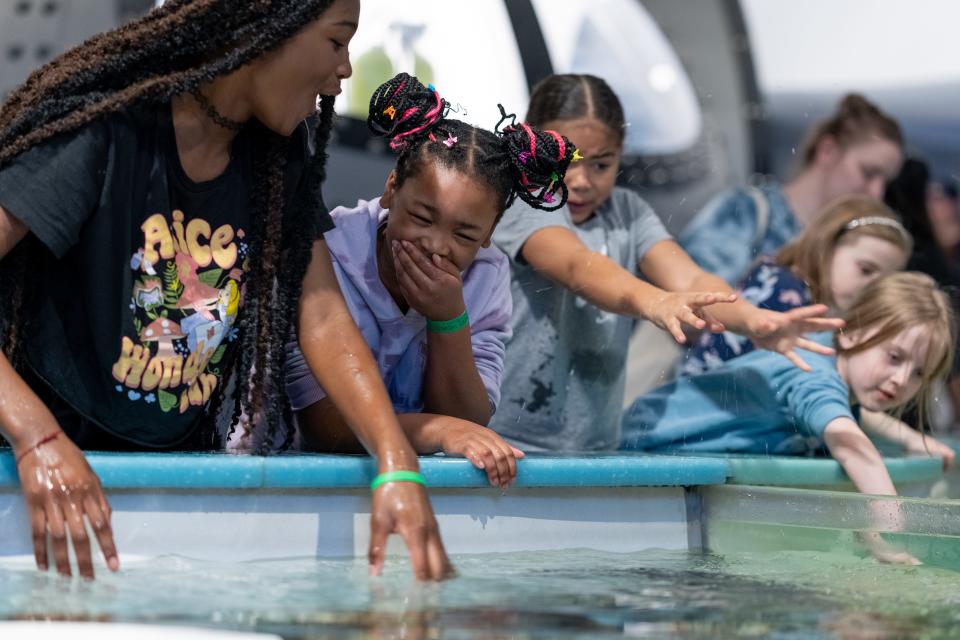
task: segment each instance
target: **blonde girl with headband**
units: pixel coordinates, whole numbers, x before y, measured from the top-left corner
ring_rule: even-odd
[[[896,496],[896,490],[877,449],[857,424],[858,412],[896,413],[916,404],[922,420],[929,412],[934,387],[950,372],[956,339],[956,321],[950,299],[928,275],[903,271],[870,283],[844,315],[847,327],[832,340],[837,355],[803,354],[814,370],[805,374],[779,355],[759,350],[730,360],[718,368],[698,376],[682,378],[638,397],[623,414],[623,450],[809,455],[825,451],[839,463],[860,493]],[[867,538],[876,556],[884,561],[916,563],[914,558],[891,549],[875,536]],[[886,525],[900,527],[898,518]]]
[[[880,201],[866,196],[848,196],[833,202],[818,214],[819,222],[808,228],[774,257],[761,257],[738,287],[740,297],[762,309],[784,312],[799,307],[817,303],[828,305],[835,315],[845,313],[865,285],[880,277],[903,269],[912,251],[913,241],[896,214]],[[715,368],[731,358],[753,351],[756,347],[749,338],[729,332],[701,335],[697,342],[687,353],[681,367],[682,374],[693,375]]]
[[[486,473],[491,484],[505,489],[516,477],[516,459],[524,455],[485,426],[499,404],[505,344],[511,333],[510,271],[506,256],[491,245],[491,235],[504,212],[517,197],[536,209],[556,209],[566,202],[562,179],[576,149],[570,142],[554,132],[512,124],[495,133],[446,117],[447,104],[436,90],[403,73],[380,86],[371,97],[368,123],[374,134],[386,138],[399,157],[380,197],[330,212],[338,228],[326,234],[334,269],[352,316],[374,356],[401,425],[417,452],[464,456]],[[364,449],[306,363],[296,342],[287,348],[286,389],[306,448],[329,452],[361,453]],[[526,162],[513,162],[521,154]]]
[[[706,205],[686,227],[679,237],[680,244],[699,266],[734,285],[742,280],[756,257],[774,254],[815,221],[828,203],[846,195],[863,195],[881,199],[887,182],[897,175],[903,160],[903,136],[896,121],[862,96],[851,94],[843,98],[831,116],[815,125],[808,135],[801,152],[802,165],[797,175],[784,185],[772,180],[760,187],[741,186],[720,195]]]

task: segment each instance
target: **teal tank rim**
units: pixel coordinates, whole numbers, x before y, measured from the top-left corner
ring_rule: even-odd
[[[718,454],[674,455],[636,453],[607,455],[591,454],[548,455],[530,454],[518,463],[517,487],[576,487],[695,486],[725,484],[796,486],[828,486],[849,483],[840,465],[831,459]],[[265,457],[219,453],[187,454],[90,452],[86,456],[106,489],[284,489],[367,488],[376,470],[373,460],[366,456],[310,454],[284,454]],[[486,475],[465,459],[429,456],[420,458],[421,470],[432,488],[489,488]],[[885,461],[894,483],[932,482],[942,476],[941,459],[919,457],[905,458],[885,457]],[[0,452],[0,487],[16,487],[18,482],[13,455],[7,450]]]
[[[727,459],[729,470],[727,484],[752,485],[800,486],[827,486],[851,483],[840,465],[832,459],[818,458],[732,457]],[[895,485],[909,483],[934,482],[943,475],[941,459],[928,457],[885,457],[884,462]]]
[[[283,489],[367,488],[376,471],[374,461],[365,455],[283,454],[265,457],[215,453],[189,454],[88,452],[87,458],[106,489]],[[516,487],[578,487],[683,486],[721,484],[726,480],[727,466],[723,461],[710,458],[638,455],[580,456],[543,456],[531,454],[519,464]],[[464,459],[431,456],[419,458],[421,470],[432,488],[484,488],[490,486],[485,473]],[[18,484],[14,459],[8,450],[0,453],[0,486],[11,487]]]

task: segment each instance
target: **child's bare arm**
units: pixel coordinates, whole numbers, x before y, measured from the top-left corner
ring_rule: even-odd
[[[92,578],[94,574],[92,565],[91,548],[84,524],[85,516],[92,526],[109,567],[115,571],[119,565],[110,522],[111,512],[99,481],[80,450],[62,431],[54,416],[16,371],[4,354],[0,352],[0,431],[13,447],[17,469],[30,515],[35,561],[42,570],[48,567],[47,534],[51,536],[55,565],[61,574],[70,575],[71,571],[68,555],[68,537],[72,541],[81,575]],[[28,227],[0,206],[0,259],[7,255],[28,233]]]
[[[824,433],[824,439],[831,454],[841,465],[858,490],[864,494],[896,496],[896,490],[880,454],[854,421],[848,418],[837,418],[829,423]],[[919,560],[907,552],[887,542],[875,531],[860,532],[860,537],[875,558],[883,562],[912,565],[920,564]],[[896,531],[903,529],[903,515],[899,505],[893,501],[871,502],[870,507],[875,525],[879,530]]]
[[[827,355],[833,354],[833,349],[804,338],[803,334],[811,332],[832,331],[841,327],[843,323],[841,319],[821,317],[829,309],[824,305],[812,305],[783,312],[761,309],[741,298],[731,303],[711,307],[710,314],[728,330],[750,338],[758,347],[782,353],[801,369],[809,370],[807,363],[796,353],[795,347]],[[728,293],[734,292],[723,279],[700,268],[676,242],[664,240],[655,244],[645,255],[639,266],[642,272],[652,283],[669,291],[697,291],[707,290]]]
[[[953,464],[956,454],[953,449],[932,436],[924,434],[912,428],[905,423],[885,413],[862,409],[861,414],[860,425],[866,432],[902,446],[908,453],[923,454],[942,458],[944,470],[949,469]]]
[[[853,420],[842,417],[833,420],[828,424],[824,432],[824,439],[832,457],[839,462],[860,493],[876,495],[896,495],[896,490],[878,450]]]
[[[365,448],[377,459],[379,472],[420,469],[416,454],[399,424],[369,348],[359,331],[342,296],[325,242],[320,239],[314,243],[311,259],[304,279],[298,314],[298,332],[300,348],[314,376],[332,400]],[[371,570],[379,574],[384,561],[386,540],[391,532],[401,533],[413,558],[415,576],[439,580],[450,574],[451,567],[442,544],[437,524],[424,487],[416,483],[395,482],[383,485],[374,492],[369,555]]]
[[[737,299],[731,291],[702,293],[671,293],[643,281],[606,256],[592,251],[570,230],[559,227],[547,227],[534,232],[526,241],[521,251],[523,259],[535,269],[603,310],[622,315],[644,318],[670,332],[680,344],[686,341],[681,328],[682,323],[699,330],[707,328],[716,332],[724,328],[702,309],[719,302],[728,303]]]
[[[492,485],[506,488],[516,477],[516,459],[523,457],[523,452],[511,446],[495,432],[481,425],[449,416],[424,413],[398,414],[398,420],[415,450],[422,455],[443,452],[448,455],[465,457],[478,468],[485,471]],[[298,412],[298,425],[305,445],[310,450],[333,453],[363,453],[363,447],[331,400],[326,398]]]
[[[695,263],[675,241],[664,240],[655,244],[645,255],[639,266],[642,272],[652,283],[669,291],[700,291],[704,290],[733,293],[733,289],[720,277],[705,271]],[[711,309],[711,314],[729,330],[750,337],[763,331],[769,314],[743,299],[738,299],[730,304],[717,305]],[[838,319],[814,317],[806,320],[801,328],[803,332],[830,331],[841,327],[842,323]],[[816,305],[822,312],[826,310],[826,306]]]
[[[440,451],[451,456],[465,457],[478,468],[485,471],[491,484],[505,489],[515,480],[517,471],[516,460],[525,456],[523,452],[511,446],[498,434],[492,430],[479,424],[449,416],[424,413],[399,415],[400,421],[417,450],[422,453],[434,453]]]
[[[864,431],[905,447],[920,435],[905,423],[885,413],[861,409],[860,424]]]
[[[429,412],[452,416],[480,424],[488,424],[493,414],[493,409],[485,386],[477,368],[472,345],[469,325],[457,332],[441,333],[427,330],[427,363],[424,384],[424,409]]]

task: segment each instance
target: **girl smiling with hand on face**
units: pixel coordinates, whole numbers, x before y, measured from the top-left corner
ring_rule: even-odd
[[[514,124],[494,133],[445,117],[447,105],[435,89],[423,86],[417,79],[402,73],[379,88],[371,98],[369,125],[373,132],[386,138],[400,155],[380,198],[331,212],[338,228],[327,236],[337,276],[352,315],[375,357],[401,424],[418,452],[465,456],[486,473],[491,484],[505,488],[516,477],[516,459],[524,455],[485,426],[499,405],[505,340],[509,338],[511,311],[509,268],[505,255],[490,245],[491,236],[503,212],[517,196],[539,208],[560,207],[564,200],[561,179],[576,149],[557,134]],[[344,423],[338,405],[327,398],[323,385],[306,369],[296,344],[289,345],[287,387],[305,446],[320,451],[359,452],[360,444]]]

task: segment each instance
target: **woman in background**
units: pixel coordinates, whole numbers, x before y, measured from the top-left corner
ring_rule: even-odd
[[[774,255],[813,221],[824,206],[842,196],[858,194],[881,199],[887,182],[896,176],[902,161],[903,137],[897,122],[863,97],[853,94],[842,98],[833,115],[813,127],[802,149],[802,166],[797,176],[784,185],[773,181],[761,187],[740,186],[713,199],[687,226],[679,237],[679,243],[700,267],[723,278],[728,284],[735,285],[742,281],[756,256]]]

